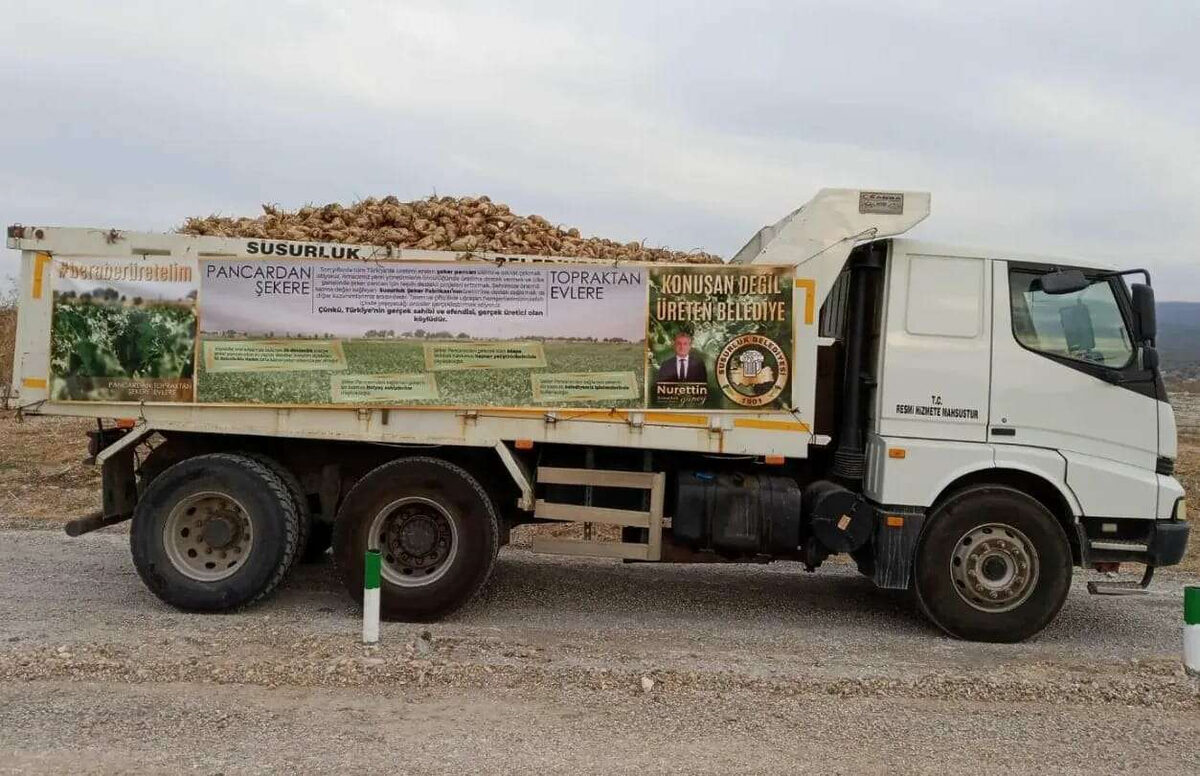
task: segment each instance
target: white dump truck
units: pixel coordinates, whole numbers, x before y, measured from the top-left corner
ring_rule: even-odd
[[[845,554],[881,588],[911,589],[927,617],[954,637],[1018,642],[1052,621],[1068,593],[1073,566],[1114,571],[1121,562],[1147,565],[1142,582],[1094,582],[1093,593],[1137,592],[1156,568],[1180,562],[1188,538],[1184,494],[1173,474],[1176,426],[1157,365],[1153,296],[1147,271],[946,246],[899,238],[930,213],[926,193],[829,189],[758,234],[727,265],[649,264],[34,226],[11,226],[7,246],[22,251],[16,367],[8,405],[24,414],[96,417],[89,451],[103,472],[103,508],[66,525],[73,536],[131,518],[132,558],[144,582],[161,599],[184,610],[213,611],[246,605],[271,593],[298,559],[331,550],[349,594],[360,599],[365,551],[382,554],[382,609],[391,619],[426,620],[446,616],[481,590],[513,526],[552,521],[580,524],[575,538],[538,535],[533,551],[649,562],[800,562],[812,571],[831,555]]]

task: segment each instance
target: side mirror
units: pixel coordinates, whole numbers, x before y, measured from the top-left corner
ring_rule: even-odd
[[[1042,291],[1049,295],[1060,295],[1078,292],[1087,288],[1091,284],[1080,270],[1059,270],[1041,276],[1038,281]]]
[[[1157,370],[1159,366],[1160,362],[1158,351],[1153,346],[1144,346],[1141,350],[1141,363],[1142,369],[1152,371]]]
[[[1139,283],[1131,285],[1132,302],[1139,334],[1143,341],[1155,342],[1156,338],[1156,316],[1154,292],[1151,286]]]

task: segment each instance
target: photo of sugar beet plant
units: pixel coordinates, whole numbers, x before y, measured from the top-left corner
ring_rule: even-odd
[[[179,300],[145,300],[136,296],[130,297],[110,287],[99,287],[89,292],[55,291],[53,299],[51,353],[52,396],[58,400],[93,400],[120,399],[108,385],[113,380],[190,379],[193,373],[196,325],[195,292]]]
[[[640,342],[566,339],[560,340],[531,338],[519,340],[542,342],[546,361],[545,368],[501,368],[441,370],[433,372],[439,393],[438,399],[410,403],[439,406],[475,407],[479,406],[520,407],[544,406],[533,399],[532,378],[533,373],[602,372],[632,372],[639,387],[644,381],[644,345]],[[305,370],[207,373],[202,358],[197,373],[197,396],[199,402],[301,405],[332,404],[331,376],[340,373],[327,370]],[[348,375],[393,374],[414,374],[426,372],[424,343],[464,339],[432,334],[423,337],[399,338],[381,332],[384,336],[341,339]],[[580,406],[624,408],[641,406],[642,398],[564,403],[568,406]],[[242,338],[204,336],[202,343]]]

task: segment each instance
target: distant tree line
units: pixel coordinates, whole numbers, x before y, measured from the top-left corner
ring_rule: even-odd
[[[134,306],[141,306],[148,302],[140,296],[134,296],[130,298],[111,287],[98,287],[89,292],[78,293],[74,290],[64,291],[55,291],[54,296],[57,301],[66,303],[77,302],[87,304],[91,303],[100,304],[130,304]],[[151,299],[148,303],[158,305],[180,305],[182,300]],[[192,290],[183,298],[194,303],[197,297],[197,290]]]

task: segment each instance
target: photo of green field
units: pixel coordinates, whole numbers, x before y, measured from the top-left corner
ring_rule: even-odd
[[[327,405],[333,403],[330,375],[382,375],[426,373],[424,345],[442,340],[424,339],[341,339],[346,365],[345,372],[332,372],[327,369],[229,372],[208,372],[202,358],[197,365],[197,400],[210,403],[245,403],[283,405]],[[546,362],[545,368],[485,368],[436,371],[438,399],[404,403],[440,406],[482,407],[487,406],[520,407],[540,406],[533,398],[532,377],[533,373],[610,372],[633,372],[638,390],[644,383],[644,348],[641,342],[606,342],[582,340],[542,341]],[[569,406],[637,407],[642,405],[641,396],[629,399],[571,402]],[[229,341],[233,339],[204,336],[204,343]]]
[[[196,322],[194,290],[179,299],[147,299],[123,294],[114,287],[104,287],[78,293],[73,290],[53,292],[51,345],[51,390],[56,400],[122,401],[137,400],[190,401]]]

